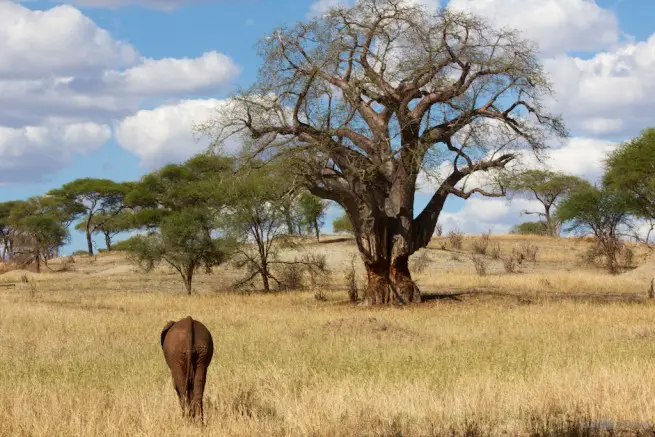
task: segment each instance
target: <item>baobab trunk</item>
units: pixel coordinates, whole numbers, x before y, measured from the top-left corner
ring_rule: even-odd
[[[397,301],[401,303],[421,302],[420,291],[412,279],[409,269],[409,246],[403,236],[396,234],[390,238],[386,237],[391,233],[390,229],[377,227],[377,232],[365,236],[357,237],[359,249],[363,257],[367,275],[367,286],[364,293],[365,301],[372,305],[393,303]]]

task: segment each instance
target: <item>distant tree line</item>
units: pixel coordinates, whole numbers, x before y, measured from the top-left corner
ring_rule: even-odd
[[[235,159],[202,153],[181,164],[170,164],[135,181],[125,182],[89,178],[77,179],[45,194],[27,199],[0,203],[0,244],[2,260],[26,265],[35,264],[38,272],[70,239],[71,226],[85,234],[88,254],[94,255],[93,235],[102,235],[107,252],[115,248],[129,251],[132,260],[148,271],[162,260],[180,273],[187,292],[191,292],[194,273],[201,267],[208,271],[231,257],[238,258],[237,264],[247,269],[249,281],[260,276],[264,290],[271,290],[270,280],[276,281],[270,269],[276,262],[277,243],[290,235],[309,235],[319,240],[328,203],[297,187],[275,166],[239,168]],[[114,238],[121,233],[134,233],[129,239],[114,244]]]

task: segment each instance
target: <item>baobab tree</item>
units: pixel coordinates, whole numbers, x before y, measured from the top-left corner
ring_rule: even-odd
[[[503,194],[498,186],[466,188],[466,179],[477,172],[499,172],[526,150],[541,152],[548,137],[567,135],[561,119],[546,112],[541,98],[551,92],[549,82],[538,60],[535,46],[511,30],[497,30],[475,16],[444,9],[438,12],[400,0],[362,0],[352,7],[334,8],[321,17],[279,29],[259,43],[263,63],[257,83],[233,97],[212,120],[199,126],[199,130],[212,136],[217,147],[230,137],[245,139],[244,155],[291,162],[286,168],[314,195],[341,204],[352,223],[358,247],[367,271],[366,301],[372,304],[420,301],[420,293],[409,273],[408,258],[430,241],[446,198],[451,195],[467,199],[473,194],[496,196]],[[437,169],[442,176],[425,208],[415,215],[414,201],[417,178],[422,170]]]

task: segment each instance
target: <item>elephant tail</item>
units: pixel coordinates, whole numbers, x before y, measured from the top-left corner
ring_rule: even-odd
[[[194,346],[194,322],[191,316],[187,317],[189,323],[188,336],[188,344],[186,368],[186,383],[185,396],[190,406],[195,373],[194,371],[192,358]]]

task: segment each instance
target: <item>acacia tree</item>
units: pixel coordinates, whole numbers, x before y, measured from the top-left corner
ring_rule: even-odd
[[[20,254],[36,264],[37,273],[40,272],[41,261],[47,264],[50,253],[65,244],[69,237],[66,225],[66,219],[54,209],[48,199],[35,197],[22,201],[15,202],[10,213],[9,222],[14,231],[14,236],[21,244],[21,251],[25,250],[28,252]]]
[[[550,92],[549,82],[537,58],[534,45],[520,38],[515,31],[494,29],[477,17],[444,9],[437,13],[401,0],[361,0],[351,8],[334,8],[323,16],[288,28],[280,28],[261,42],[260,52],[264,62],[256,85],[238,94],[214,119],[199,129],[213,136],[217,146],[230,136],[238,135],[250,137],[246,153],[271,159],[285,157],[291,161],[286,168],[315,195],[342,205],[350,220],[369,277],[364,299],[371,304],[392,302],[392,290],[399,301],[420,301],[420,292],[410,277],[408,258],[430,241],[446,198],[451,194],[465,199],[476,193],[483,195],[500,195],[499,190],[478,188],[466,190],[462,184],[474,173],[499,170],[515,159],[521,149],[543,150],[546,136],[567,134],[560,119],[546,113],[540,98]],[[414,204],[417,176],[426,166],[447,171],[424,209],[415,215]]]
[[[298,198],[298,206],[302,216],[301,221],[302,223],[309,231],[314,233],[317,241],[320,241],[320,227],[324,224],[324,219],[329,203],[307,192],[303,192]]]
[[[546,225],[546,235],[559,236],[561,231],[561,223],[557,218],[555,211],[559,202],[573,190],[589,185],[586,181],[575,176],[569,175],[559,172],[555,172],[547,170],[528,170],[515,175],[509,176],[503,181],[503,185],[508,191],[527,196],[529,198],[533,198],[540,202],[543,207],[543,211],[532,211],[526,210],[522,213],[532,215],[536,215],[542,218]]]
[[[606,163],[606,171],[602,182],[607,186],[625,193],[628,207],[631,213],[640,218],[647,220],[650,224],[650,229],[646,237],[646,243],[650,242],[649,238],[655,226],[655,128],[650,128],[642,131],[639,136],[618,146],[609,156]]]
[[[104,238],[107,251],[112,251],[112,239],[120,233],[128,231],[137,227],[136,220],[134,214],[130,211],[124,209],[118,213],[110,212],[107,213],[103,212],[94,214],[93,218],[90,223],[90,227],[95,234],[101,234]],[[86,219],[77,223],[76,230],[85,231],[89,225]]]
[[[2,246],[2,252],[0,256],[0,260],[6,260],[11,258],[13,250],[14,228],[10,221],[10,216],[12,208],[16,205],[17,201],[10,201],[6,202],[0,203],[0,243]]]
[[[89,255],[93,255],[93,244],[92,235],[103,222],[94,218],[98,214],[102,214],[108,220],[119,213],[124,208],[123,199],[132,187],[132,183],[119,183],[106,179],[83,178],[75,180],[64,185],[58,189],[52,190],[47,194],[65,204],[75,205],[79,212],[75,218],[82,216],[82,229],[85,233]]]

